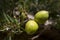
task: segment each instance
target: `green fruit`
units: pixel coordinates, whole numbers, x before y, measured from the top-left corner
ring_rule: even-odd
[[[49,16],[49,12],[44,10],[37,12],[34,18],[35,21],[39,24],[44,24],[46,20],[47,20]]]
[[[38,25],[34,20],[30,20],[26,23],[25,28],[25,32],[26,30],[27,34],[31,34],[30,35],[35,33],[38,29]]]

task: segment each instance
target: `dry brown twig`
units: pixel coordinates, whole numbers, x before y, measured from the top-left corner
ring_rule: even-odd
[[[43,34],[43,32],[50,28],[50,26],[53,22],[51,20],[47,20],[45,24],[43,25],[45,26],[47,26],[43,28],[45,29],[40,32],[39,33],[39,34],[31,38],[31,40],[33,40],[37,38]]]

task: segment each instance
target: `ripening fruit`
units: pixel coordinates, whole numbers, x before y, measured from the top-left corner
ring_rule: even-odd
[[[44,10],[37,12],[34,18],[35,21],[39,24],[44,24],[46,20],[47,20],[49,16],[49,12]]]
[[[35,33],[38,29],[38,25],[34,20],[30,20],[26,23],[25,27],[25,31],[28,32],[26,33],[30,35]]]

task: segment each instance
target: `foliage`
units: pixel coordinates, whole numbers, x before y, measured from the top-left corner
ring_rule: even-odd
[[[55,23],[51,25],[51,28],[55,29],[54,28],[57,30],[60,30],[60,0],[0,0],[0,31],[3,32],[7,32],[5,31],[9,32],[7,36],[9,36],[10,37],[12,33],[13,34],[22,34],[20,33],[24,32],[24,28],[25,24],[28,20],[30,20],[28,17],[29,14],[32,14],[34,16],[36,13],[37,12],[41,10],[45,10],[49,11],[49,19],[47,20],[52,20],[53,23]],[[11,34],[9,34],[10,32]]]

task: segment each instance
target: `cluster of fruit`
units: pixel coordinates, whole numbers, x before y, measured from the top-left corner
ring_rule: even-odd
[[[39,26],[38,24],[44,24],[48,18],[49,16],[49,12],[44,10],[37,12],[34,17],[34,20],[29,20],[27,23],[26,21],[25,30],[27,34],[33,34],[38,30]]]

